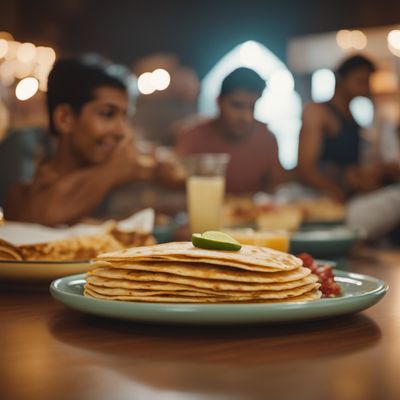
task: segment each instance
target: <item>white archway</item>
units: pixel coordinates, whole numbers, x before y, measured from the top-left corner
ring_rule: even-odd
[[[300,96],[294,90],[294,83],[293,76],[284,63],[267,48],[258,42],[248,41],[237,46],[223,57],[202,80],[199,101],[200,114],[212,117],[216,115],[217,111],[216,99],[220,91],[222,81],[230,72],[239,67],[248,67],[257,72],[267,83],[267,87],[256,104],[255,115],[256,119],[267,124],[276,136],[279,144],[280,160],[285,168],[293,168],[297,163],[298,136],[301,124],[301,113],[302,107]]]

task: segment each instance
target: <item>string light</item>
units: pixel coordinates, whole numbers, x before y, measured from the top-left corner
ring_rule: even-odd
[[[343,29],[345,30],[339,30],[336,35],[336,41],[338,46],[343,49],[349,49],[353,48],[358,50],[362,50],[367,46],[368,40],[366,34],[359,30],[349,30]]]
[[[39,84],[38,80],[32,77],[28,77],[21,80],[16,87],[15,92],[16,96],[18,100],[24,101],[29,99],[35,95],[39,88]]]

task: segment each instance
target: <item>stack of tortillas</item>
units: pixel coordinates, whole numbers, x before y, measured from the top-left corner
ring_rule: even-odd
[[[87,274],[84,294],[92,298],[115,300],[168,303],[234,303],[261,302],[265,303],[311,301],[321,297],[318,279],[309,269],[304,267],[300,259],[289,254],[262,247],[244,246],[238,251],[208,250],[194,247],[191,242],[178,242],[133,248],[100,255],[94,261],[94,269]]]

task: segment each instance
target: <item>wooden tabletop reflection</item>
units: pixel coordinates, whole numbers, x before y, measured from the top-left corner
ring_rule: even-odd
[[[203,326],[199,327],[138,324],[93,317],[69,310],[52,299],[45,288],[26,288],[22,290],[2,288],[0,296],[0,397],[6,399],[108,399],[150,399],[159,400],[207,399],[327,399],[348,400],[400,399],[400,250],[364,250],[355,252],[348,264],[350,270],[371,275],[386,280],[390,286],[389,292],[379,304],[360,314],[320,321],[280,325],[228,326]]]

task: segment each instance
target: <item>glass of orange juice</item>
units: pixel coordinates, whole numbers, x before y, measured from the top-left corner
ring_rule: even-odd
[[[186,185],[189,220],[191,231],[201,233],[210,230],[220,230],[222,223],[222,210],[225,191],[225,177],[226,167],[229,161],[229,155],[224,153],[210,154],[212,153],[206,153],[191,156],[185,159],[185,164],[187,172]]]

